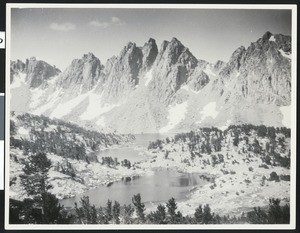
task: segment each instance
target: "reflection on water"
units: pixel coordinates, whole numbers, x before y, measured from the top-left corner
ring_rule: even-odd
[[[128,181],[121,181],[113,183],[110,187],[102,186],[95,189],[89,190],[84,193],[73,198],[62,200],[61,203],[66,207],[74,207],[74,202],[79,202],[82,196],[89,196],[91,203],[97,206],[102,206],[106,205],[108,199],[117,201],[121,204],[129,204],[134,194],[140,193],[142,197],[142,202],[164,202],[173,197],[177,200],[185,199],[190,192],[190,189],[197,185],[202,185],[208,182],[202,179],[197,173],[188,174],[184,173],[180,173],[174,170],[162,169],[155,171],[153,175],[144,176]],[[136,160],[134,161],[140,161],[141,157],[137,151],[132,148],[139,146],[148,147],[149,141],[153,141],[159,138],[165,138],[167,135],[152,135],[146,134],[144,135],[137,135],[136,140],[133,146],[122,148],[106,150],[104,156],[117,157],[119,161],[120,161],[126,158],[130,160],[129,155]]]
[[[108,199],[112,200],[116,200],[122,204],[127,204],[131,203],[131,199],[135,194],[140,193],[142,197],[143,202],[164,202],[173,197],[177,200],[185,199],[190,192],[191,188],[196,185],[202,185],[208,182],[200,178],[199,174],[195,173],[191,174],[180,173],[173,170],[162,169],[155,171],[154,175],[141,177],[130,181],[122,181],[113,183],[110,187],[102,186],[98,188],[90,190],[81,195],[68,199],[62,200],[60,203],[67,207],[73,207],[75,202],[79,202],[82,196],[89,196],[91,203],[97,206],[105,206]]]

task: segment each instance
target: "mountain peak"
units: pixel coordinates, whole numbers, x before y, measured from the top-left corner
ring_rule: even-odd
[[[148,40],[148,43],[152,44],[156,44],[156,40],[150,37]]]
[[[181,43],[176,37],[172,37],[171,42],[172,43],[180,43],[181,45]]]
[[[267,31],[262,37],[263,40],[269,40],[270,38],[273,34],[271,32]]]
[[[83,57],[84,60],[92,60],[96,58],[96,56],[91,52],[87,53],[89,54],[84,54]]]

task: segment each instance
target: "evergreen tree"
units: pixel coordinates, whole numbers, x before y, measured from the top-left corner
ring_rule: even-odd
[[[145,210],[145,206],[141,201],[141,196],[139,192],[138,194],[133,196],[132,201],[132,202],[135,207],[136,213],[138,217],[138,221],[143,223],[144,221],[145,223],[145,216],[144,212]]]
[[[97,212],[95,205],[94,204],[91,208],[91,224],[97,224],[98,223]]]
[[[159,204],[156,211],[152,212],[148,215],[148,217],[151,223],[156,224],[164,224],[168,223],[166,221],[166,209],[164,205]]]
[[[178,224],[181,223],[183,215],[178,211],[176,213],[177,208],[177,204],[174,198],[170,198],[172,199],[169,199],[167,203],[166,203],[168,215],[168,223],[174,224]]]
[[[105,212],[106,218],[108,222],[112,220],[113,216],[112,209],[112,201],[108,200],[107,203],[107,207],[106,205]]]
[[[134,210],[134,209],[130,204],[128,205],[124,205],[122,211],[124,213],[122,213],[124,224],[131,224],[132,222],[132,217]]]
[[[211,224],[213,221],[214,216],[213,215],[211,212],[211,210],[208,204],[204,206],[203,211],[203,223],[206,224]]]
[[[97,222],[97,213],[96,208],[93,204],[93,207],[90,203],[89,197],[87,196],[83,196],[80,201],[81,207],[78,207],[77,203],[75,201],[75,209],[77,221],[76,221],[77,223],[86,224],[96,224]]]
[[[290,209],[288,205],[286,205],[283,207],[280,206],[280,199],[275,199],[273,198],[269,200],[268,220],[268,223],[273,224],[288,224],[290,221]]]
[[[113,220],[115,224],[119,224],[120,222],[120,206],[119,202],[115,201],[113,207],[112,214]]]
[[[24,162],[24,165],[23,170],[24,174],[20,175],[21,181],[22,184],[28,194],[29,195],[40,196],[46,192],[47,190],[51,188],[51,187],[47,181],[48,177],[48,172],[51,166],[51,162],[47,157],[45,153],[38,153],[28,157],[28,160]]]
[[[25,173],[21,175],[20,174],[21,182],[26,191],[28,195],[33,197],[34,203],[31,209],[36,209],[30,211],[37,211],[39,208],[41,211],[40,215],[36,221],[40,223],[58,223],[68,221],[67,217],[62,215],[62,208],[58,202],[58,199],[52,194],[47,191],[51,188],[51,186],[48,181],[48,172],[51,166],[51,161],[47,157],[45,153],[38,153],[30,156],[28,158],[24,163],[23,172]]]
[[[254,210],[247,213],[247,219],[248,219],[250,223],[255,224],[267,224],[268,222],[268,217],[266,213],[258,207],[259,208],[254,207]]]
[[[196,208],[194,215],[196,223],[204,224],[203,223],[203,214],[202,205],[198,205],[200,206]]]

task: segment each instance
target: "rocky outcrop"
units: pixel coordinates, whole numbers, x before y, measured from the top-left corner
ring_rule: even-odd
[[[262,103],[274,103],[277,105],[290,105],[291,81],[291,65],[290,60],[288,57],[291,51],[290,36],[274,35],[267,31],[260,39],[253,43],[246,49],[242,46],[234,52],[227,65],[220,71],[220,75],[226,84],[230,83],[232,96],[232,98],[237,98],[239,96],[245,98],[253,104]]]
[[[121,98],[125,98],[133,89],[139,82],[139,78],[138,76],[142,67],[143,55],[142,50],[137,47],[135,43],[129,42],[122,50],[118,57],[114,57],[107,62],[108,67],[105,74],[105,85],[101,84],[98,88],[102,93],[103,90],[104,98],[109,102],[118,102]]]
[[[243,55],[244,54],[246,50],[244,46],[242,46],[235,50],[231,57],[229,61],[226,65],[220,72],[220,76],[224,78],[229,78],[234,72],[238,72],[239,68],[240,68]]]
[[[168,104],[172,96],[187,81],[189,76],[197,66],[198,61],[188,49],[176,38],[172,38],[171,42],[165,41],[163,42],[156,60],[154,64],[153,72],[153,81],[151,82],[149,87],[153,93],[159,100]]]
[[[45,62],[41,60],[38,60],[34,57],[31,58],[26,60],[26,81],[29,82],[30,87],[35,88],[36,88],[46,83],[46,81],[50,78],[59,74],[60,72],[61,71],[54,66],[52,66]]]
[[[28,85],[32,88],[36,88],[42,86],[46,87],[45,86],[48,80],[52,77],[58,75],[61,71],[57,68],[54,66],[52,66],[45,62],[41,60],[38,60],[34,57],[29,58],[31,59],[26,59],[25,63],[19,60],[11,62],[11,83],[13,80],[13,76],[17,74],[22,73],[26,74],[26,82],[30,84]]]
[[[149,70],[152,66],[158,54],[158,49],[156,43],[154,39],[150,38],[146,44],[145,42],[145,44],[142,48],[143,57],[142,62],[142,66],[141,73],[143,73]]]
[[[225,68],[223,67],[227,64],[226,63],[220,60],[218,60],[213,66],[213,68],[215,72],[219,72],[222,68]]]
[[[105,67],[101,64],[100,60],[91,53],[82,55],[84,56],[80,59],[74,59],[69,67],[62,73],[58,82],[58,86],[67,89],[80,89],[80,93],[84,93],[94,88],[96,84],[101,77],[102,71]]]
[[[11,61],[10,66],[10,83],[12,83],[14,79],[14,76],[19,74],[20,73],[25,73],[25,63],[24,63],[20,60],[16,60],[18,61]]]
[[[200,67],[197,67],[194,71],[189,78],[188,83],[188,85],[191,89],[192,90],[196,92],[200,91],[203,88],[208,84],[209,80],[209,79],[208,75],[204,72],[203,71]]]
[[[121,52],[118,57],[113,57],[109,59],[106,65],[105,72],[105,84],[101,84],[97,89],[103,92],[103,97],[109,102],[115,102],[122,101],[126,100],[127,96],[132,92],[139,83],[140,79],[144,73],[148,71],[152,66],[156,58],[158,51],[156,43],[154,39],[150,38],[146,44],[142,47],[137,47],[135,43],[130,42],[125,46]]]

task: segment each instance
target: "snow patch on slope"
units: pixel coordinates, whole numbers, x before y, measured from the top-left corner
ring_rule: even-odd
[[[31,91],[31,103],[29,104],[30,108],[34,108],[38,106],[40,103],[40,99],[45,92],[46,91],[39,88],[37,88],[32,90]]]
[[[213,117],[211,118],[215,119],[219,113],[220,112],[216,111],[216,102],[211,102],[205,105],[200,113],[202,116],[201,115],[201,120],[195,123],[200,123],[205,119],[208,117]]]
[[[175,106],[169,108],[168,112],[169,112],[168,118],[169,120],[168,124],[159,130],[159,133],[165,133],[171,130],[185,118],[185,113],[186,115],[188,105],[187,101],[180,104],[176,104]]]
[[[54,110],[51,114],[50,117],[53,118],[61,118],[66,115],[68,114],[77,106],[87,97],[87,94],[83,94],[85,95],[80,95],[64,103],[59,103],[59,104]]]
[[[269,39],[269,41],[271,41],[275,42],[276,40],[274,36],[272,35]]]
[[[23,86],[21,85],[25,83],[26,74],[20,74],[15,76],[13,81],[10,86],[11,89],[17,88]]]
[[[32,112],[33,114],[40,115],[44,113],[46,111],[54,106],[54,105],[60,98],[59,99],[60,94],[60,90],[56,90],[54,93],[47,98],[47,102],[40,107],[36,109],[33,111]]]
[[[146,81],[145,82],[145,86],[149,86],[148,85],[152,79],[153,77],[152,73],[152,69],[151,69],[145,74],[144,78]]]
[[[231,124],[231,120],[227,120],[225,124],[225,125],[218,127],[219,129],[223,131],[227,129],[230,125]]]
[[[88,93],[89,103],[86,110],[80,117],[81,120],[92,120],[92,119],[101,115],[104,113],[108,112],[117,106],[119,105],[114,104],[110,104],[106,103],[100,107],[102,95],[98,95],[93,93]]]
[[[284,52],[281,48],[279,51],[283,57],[285,57],[289,59],[291,59],[291,53],[288,53]]]
[[[291,106],[283,106],[279,108],[281,109],[280,110],[283,116],[282,123],[285,127],[290,128],[291,128]]]
[[[51,78],[51,79],[47,81],[47,83],[52,85],[55,84],[59,77],[58,75]]]
[[[191,92],[197,94],[201,93],[199,92],[201,91],[195,91],[191,89],[188,85],[185,85],[183,86],[179,89],[187,90],[185,91]]]
[[[96,124],[102,127],[105,127],[106,123],[105,125],[105,119],[102,115],[96,122]]]
[[[209,66],[205,66],[207,67],[203,70],[207,75],[216,76],[216,75],[211,69]]]

